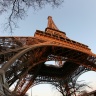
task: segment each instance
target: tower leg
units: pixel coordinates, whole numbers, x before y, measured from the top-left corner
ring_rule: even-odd
[[[10,96],[11,95],[11,91],[9,90],[9,86],[7,82],[6,83],[5,75],[5,71],[1,69],[0,70],[0,96]]]

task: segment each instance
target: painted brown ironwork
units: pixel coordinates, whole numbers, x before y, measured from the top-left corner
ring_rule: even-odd
[[[69,39],[66,35],[66,33],[59,30],[52,19],[52,18],[50,15],[48,18],[48,24],[46,29],[45,30],[45,31],[36,30],[34,37],[18,37],[20,36],[14,37],[0,37],[0,64],[1,70],[5,71],[2,74],[2,77],[5,73],[6,82],[2,84],[5,85],[7,85],[5,83],[7,82],[10,88],[16,81],[17,83],[14,89],[10,94],[13,96],[14,93],[16,96],[24,96],[27,91],[30,87],[35,85],[38,84],[47,82],[48,83],[52,84],[57,87],[61,90],[60,88],[63,87],[65,93],[63,95],[65,94],[67,96],[71,96],[70,93],[71,93],[69,89],[70,85],[69,83],[72,82],[73,85],[71,85],[71,87],[74,86],[78,77],[83,73],[90,70],[96,71],[96,56],[95,54],[91,52],[91,50],[88,46],[73,40]],[[55,61],[55,65],[50,65],[46,64],[46,61]],[[7,94],[3,89],[8,90],[6,88],[2,86],[2,90]],[[76,96],[75,91],[74,92],[74,96]]]

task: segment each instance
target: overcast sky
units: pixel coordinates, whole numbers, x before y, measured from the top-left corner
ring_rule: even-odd
[[[44,31],[47,26],[47,18],[48,16],[52,16],[53,19],[58,28],[62,31],[66,32],[66,35],[71,39],[75,40],[84,44],[88,45],[91,49],[93,53],[96,53],[96,0],[64,0],[64,2],[60,7],[56,8],[52,8],[49,6],[48,5],[44,7],[44,8],[37,11],[35,11],[31,9],[28,12],[28,16],[23,20],[18,22],[19,28],[14,30],[13,36],[34,36],[34,34],[37,29],[40,30]],[[41,86],[37,86],[33,88],[32,89],[32,96],[60,96],[56,94],[58,93],[53,93],[56,91],[51,87],[50,86],[52,85],[45,85]],[[94,72],[90,72],[86,73],[81,76],[80,76],[79,80],[85,80],[87,82],[91,82],[91,85],[96,85],[96,73]],[[0,19],[1,26],[0,29],[0,35],[3,36],[10,36],[10,32],[7,31],[2,33],[2,22],[3,24],[5,20],[4,16],[1,16]]]

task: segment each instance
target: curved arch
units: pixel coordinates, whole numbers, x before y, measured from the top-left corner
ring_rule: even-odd
[[[35,48],[44,47],[44,46],[56,46],[56,47],[67,48],[66,46],[59,45],[59,44],[57,45],[57,44],[53,44],[53,43],[46,42],[46,43],[41,43],[41,44],[32,45],[28,47],[27,49],[24,50],[15,55],[15,56],[13,56],[13,58],[11,58],[6,64],[3,65],[2,68],[5,71],[11,66],[11,64],[13,64],[15,60],[27,52],[36,48]],[[92,68],[93,70],[96,70],[96,68]],[[86,53],[86,55],[90,56]],[[87,66],[87,67],[90,67],[90,66]],[[68,48],[69,50],[70,48]],[[71,50],[73,50],[72,48]],[[77,51],[79,52],[78,50]],[[79,62],[78,62],[79,63]],[[81,63],[80,63],[81,64]],[[86,65],[85,66],[86,66]]]
[[[72,53],[73,52],[75,54],[75,51],[77,55],[79,54],[79,55],[81,54],[83,56],[86,55],[86,58],[83,58],[83,59],[87,59],[89,55],[90,56],[90,55],[87,54],[87,53],[82,52],[77,49],[76,51],[74,48],[73,49],[66,46],[63,46],[58,44],[53,44],[54,43],[46,42],[46,43],[36,44],[36,45],[32,45],[18,53],[14,56],[5,65],[3,65],[2,69],[6,72],[8,69],[16,60],[26,53],[30,51],[38,48],[41,48],[41,47],[46,47],[46,46],[53,47],[54,46],[54,47],[60,47],[60,48],[63,48],[63,49],[66,48],[66,49],[70,49]],[[74,54],[71,54],[71,56],[69,55],[69,57],[68,58],[65,58],[66,61],[67,59],[75,63],[78,63],[78,64],[82,65],[83,61],[82,62],[79,62],[80,60],[78,58],[80,58],[80,57],[76,56],[79,57],[77,58],[78,60],[76,61],[76,58],[71,58],[71,56]],[[81,53],[82,53],[82,54]],[[79,61],[78,60],[79,60]],[[38,64],[38,63],[37,63]],[[89,67],[90,67],[90,66]]]

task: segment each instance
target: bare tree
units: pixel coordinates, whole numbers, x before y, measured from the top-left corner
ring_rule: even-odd
[[[21,19],[21,20],[24,19],[24,18],[26,15],[29,8],[31,8],[35,10],[38,8],[39,8],[39,9],[44,7],[44,6],[48,4],[54,7],[58,7],[64,0],[0,0],[0,14],[2,14],[6,12],[10,13],[8,15],[8,19],[6,20],[8,20],[6,24],[6,29],[9,28],[12,33],[14,27],[15,29],[17,26],[17,21]]]
[[[62,84],[61,82],[57,84],[54,84],[55,85],[55,87],[62,94],[62,96],[78,96],[76,94],[83,94],[83,92],[88,92],[85,90],[86,87],[91,88],[90,86],[88,86],[89,85],[83,82],[83,83],[77,82],[75,85],[72,82],[71,83],[65,83],[65,84]],[[83,89],[83,90],[82,90]],[[84,93],[85,94],[85,93]],[[81,96],[81,95],[80,96]],[[83,95],[84,96],[84,95]],[[86,96],[87,96],[87,95]]]

